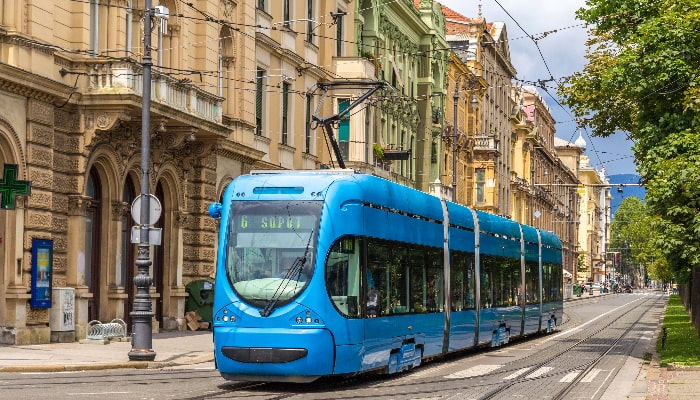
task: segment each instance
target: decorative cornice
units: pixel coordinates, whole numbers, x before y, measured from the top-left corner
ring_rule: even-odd
[[[66,85],[17,67],[4,63],[0,63],[0,90],[6,91],[11,93],[49,103],[53,103],[68,98],[73,91],[73,89]]]

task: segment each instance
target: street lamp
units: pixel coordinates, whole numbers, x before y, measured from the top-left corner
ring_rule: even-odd
[[[150,153],[150,130],[151,74],[152,63],[151,52],[151,25],[152,17],[151,0],[145,0],[144,27],[143,82],[142,105],[142,111],[141,174],[141,193],[143,200],[140,205],[141,228],[137,259],[135,263],[138,271],[133,280],[136,288],[131,316],[133,321],[132,338],[132,348],[128,355],[130,361],[154,361],[156,354],[152,347],[152,318],[154,314],[152,311],[149,290],[152,281],[149,275],[149,269],[152,263],[149,252],[149,225],[150,214],[149,175]]]
[[[456,203],[457,194],[456,189],[457,183],[456,179],[457,153],[457,141],[458,133],[457,120],[458,104],[460,97],[459,91],[460,85],[460,79],[467,74],[471,74],[471,71],[466,71],[458,75],[455,82],[455,88],[453,96],[453,121],[452,144],[452,201]],[[476,96],[473,93],[470,104],[473,110],[475,109],[478,103]],[[470,79],[470,87],[473,85],[474,81]]]

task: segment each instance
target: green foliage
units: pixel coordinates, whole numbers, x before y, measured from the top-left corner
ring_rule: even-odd
[[[646,186],[650,230],[645,233],[656,239],[653,246],[646,239],[642,254],[651,252],[650,246],[660,250],[666,265],[658,269],[662,275],[669,273],[682,281],[690,265],[700,264],[700,189],[700,115],[700,61],[700,3],[696,0],[588,0],[576,15],[592,27],[586,56],[588,64],[561,87],[560,93],[582,123],[592,128],[594,135],[606,137],[617,131],[625,131],[635,143],[633,148],[638,168]]]
[[[620,264],[626,268],[626,273],[635,272],[637,276],[642,276],[646,272],[651,279],[666,282],[675,280],[663,251],[663,246],[659,242],[658,225],[662,220],[652,212],[648,205],[636,197],[628,197],[621,202],[610,227],[610,250],[620,252]],[[638,270],[641,266],[645,267],[645,271]]]
[[[384,158],[384,150],[382,146],[376,143],[373,146],[373,153],[376,159],[381,160],[385,159]]]
[[[587,263],[586,262],[586,258],[587,258],[585,254],[579,254],[578,258],[577,259],[577,272],[583,273],[589,271],[589,268]]]
[[[700,365],[700,341],[698,338],[698,333],[690,322],[690,318],[683,305],[678,295],[671,295],[667,305],[663,325],[666,329],[667,338],[666,339],[664,349],[662,349],[662,332],[659,333],[659,337],[656,346],[656,350],[660,357],[660,365],[665,366],[671,363],[678,365],[695,366]]]

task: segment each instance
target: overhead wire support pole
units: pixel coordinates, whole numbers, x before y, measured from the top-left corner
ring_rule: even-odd
[[[136,287],[136,293],[134,297],[133,308],[130,314],[132,318],[132,347],[128,355],[130,361],[151,361],[155,359],[156,353],[152,348],[152,319],[154,315],[152,311],[149,289],[152,282],[149,272],[152,262],[150,258],[149,228],[150,210],[149,197],[150,131],[151,79],[151,72],[152,62],[151,53],[152,15],[151,0],[145,0],[144,25],[144,52],[142,61],[143,73],[141,148],[141,194],[143,198],[141,205],[140,239],[138,247],[138,254],[136,262],[137,273],[133,280]]]
[[[348,114],[354,108],[363,102],[381,88],[387,85],[384,81],[367,80],[357,81],[349,81],[325,82],[321,82],[317,83],[317,87],[324,91],[316,109],[312,116],[312,120],[321,125],[330,141],[340,168],[345,169],[346,167],[340,149],[339,145],[334,136],[330,125],[338,122]],[[342,110],[337,113],[327,117],[322,117],[318,116],[318,112],[328,94],[328,89],[332,86],[370,86],[370,89],[349,105],[346,109]]]

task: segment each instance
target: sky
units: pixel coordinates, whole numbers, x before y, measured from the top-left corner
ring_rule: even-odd
[[[583,69],[586,62],[584,57],[586,49],[587,30],[582,21],[576,19],[575,11],[585,5],[585,0],[437,0],[442,4],[467,17],[475,19],[478,15],[478,5],[481,4],[481,13],[487,22],[505,22],[509,43],[511,61],[517,72],[516,79],[534,82],[554,78],[556,82]],[[556,121],[557,137],[574,143],[580,133],[587,144],[586,154],[590,159],[591,166],[599,170],[604,168],[607,176],[621,174],[636,174],[631,148],[632,142],[621,132],[609,138],[593,137],[591,129],[578,129],[571,111],[558,100],[555,82],[547,82],[547,93],[540,89],[540,93],[547,103]],[[537,38],[537,46],[532,38]]]

